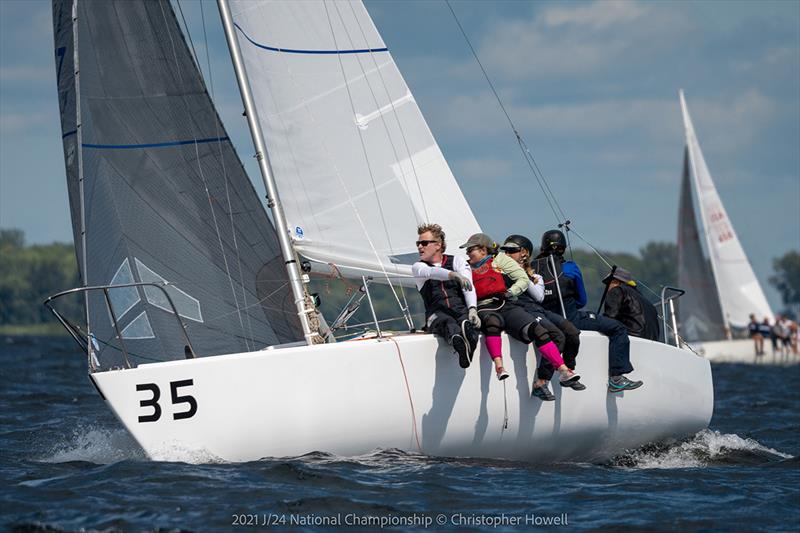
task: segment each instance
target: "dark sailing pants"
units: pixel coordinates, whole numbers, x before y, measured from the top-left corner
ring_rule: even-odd
[[[469,338],[467,339],[472,346],[477,346],[479,335],[468,320],[467,312],[465,308],[464,312],[456,317],[441,311],[437,311],[428,317],[427,324],[428,331],[438,336],[443,337],[450,345],[453,335],[462,335],[462,323],[466,322],[464,328]]]
[[[609,337],[609,375],[614,376],[628,373],[634,371],[630,361],[630,344],[627,331],[623,324],[613,319],[593,313],[579,311],[573,321],[574,325],[581,330],[596,331]]]
[[[547,332],[540,328],[530,331],[529,326],[537,320],[522,307],[510,301],[496,299],[478,306],[478,311],[480,319],[486,322],[486,326],[491,325],[507,332],[510,337],[527,344],[533,341],[538,346],[554,339],[547,337]]]

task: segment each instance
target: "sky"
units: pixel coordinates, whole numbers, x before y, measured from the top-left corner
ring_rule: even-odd
[[[452,1],[452,5],[508,111],[574,228],[594,246],[604,250],[635,252],[650,240],[675,242],[684,135],[677,93],[683,88],[704,155],[725,207],[773,308],[780,308],[779,294],[767,283],[773,259],[800,246],[800,1],[723,2],[606,2],[514,2]],[[482,228],[498,240],[509,233],[526,233],[534,239],[556,222],[523,158],[507,122],[445,3],[437,1],[366,1],[366,5],[416,99]],[[29,244],[72,241],[57,103],[50,2],[37,0],[0,0],[0,228],[22,228]],[[253,153],[214,1],[180,1],[190,30],[197,40],[202,34],[201,14],[206,17],[217,107],[257,189],[263,190],[257,168],[246,154]],[[198,46],[201,63],[205,65],[204,49]]]

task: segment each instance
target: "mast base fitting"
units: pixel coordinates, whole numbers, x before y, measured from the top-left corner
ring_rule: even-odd
[[[310,273],[312,269],[311,263],[308,261],[302,261],[300,265],[301,269],[304,273]]]

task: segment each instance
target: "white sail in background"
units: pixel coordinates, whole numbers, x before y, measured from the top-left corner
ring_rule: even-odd
[[[418,258],[415,242],[417,225],[428,221],[443,225],[451,250],[480,228],[402,76],[361,2],[306,1],[296,2],[232,0],[230,6],[271,164],[296,250],[309,259],[369,273],[411,274],[409,265]]]
[[[774,317],[761,287],[746,256],[713,182],[699,145],[682,91],[680,91],[680,99],[684,122],[689,159],[696,193],[705,232],[707,246],[719,296],[722,312],[727,324],[734,327],[746,327],[751,313],[761,318],[765,317],[772,321]]]

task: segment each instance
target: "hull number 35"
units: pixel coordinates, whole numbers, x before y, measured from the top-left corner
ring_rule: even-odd
[[[180,404],[188,404],[188,409],[178,412],[173,412],[173,420],[187,419],[193,417],[197,411],[197,400],[192,396],[187,394],[179,395],[178,389],[186,387],[193,386],[193,380],[190,379],[176,381],[170,382],[171,402],[174,407]],[[154,383],[136,384],[136,390],[150,392],[151,396],[148,398],[140,400],[140,407],[145,409],[150,408],[152,412],[138,417],[139,423],[148,422],[154,422],[160,420],[162,413],[162,409],[159,403],[161,396],[161,391],[158,385]]]

